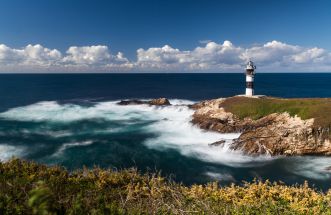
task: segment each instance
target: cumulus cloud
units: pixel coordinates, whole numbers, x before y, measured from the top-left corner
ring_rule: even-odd
[[[61,60],[62,55],[61,54],[58,50],[54,49],[52,50],[44,47],[40,45],[28,45],[25,47],[21,49],[13,49],[1,43],[0,48],[0,63],[4,65],[9,65],[13,64],[18,65],[49,65],[58,61]]]
[[[242,53],[242,48],[236,47],[229,41],[224,41],[224,44],[218,44],[214,42],[209,42],[203,47],[198,47],[191,51],[181,51],[178,49],[173,48],[168,45],[166,45],[160,48],[150,48],[146,50],[142,49],[137,49],[137,60],[136,64],[140,67],[145,68],[151,68],[172,69],[176,68],[188,70],[206,70],[216,68],[227,67],[236,67],[243,61],[240,57],[241,51]]]
[[[326,66],[330,63],[331,57],[330,59],[331,54],[325,50],[321,48],[316,47],[312,48],[308,48],[295,45],[291,45],[277,41],[273,41],[267,43],[260,47],[252,47],[248,49],[242,55],[243,59],[247,60],[248,58],[253,59],[256,63],[260,64],[262,68],[266,68],[274,70],[282,70],[289,71],[293,70],[304,71],[330,71],[331,67]]]
[[[68,63],[76,64],[80,65],[81,64],[85,64],[89,65],[94,64],[105,64],[111,59],[111,55],[110,54],[107,46],[103,46],[99,45],[97,46],[86,46],[80,47],[74,46],[70,47],[67,51],[67,55],[63,60]]]
[[[172,70],[211,71],[225,71],[229,72],[236,71],[241,71],[244,64],[250,59],[254,61],[263,72],[273,71],[331,71],[331,53],[321,48],[307,48],[296,45],[293,45],[274,40],[261,45],[256,45],[245,48],[233,45],[229,40],[222,43],[208,42],[204,46],[196,48],[192,50],[186,50],[182,51],[178,49],[166,45],[160,48],[139,49],[137,52],[137,66],[145,69],[152,68],[156,68],[166,70]]]
[[[32,71],[40,70],[53,71],[76,71],[85,70],[87,71],[92,68],[97,70],[104,71],[114,69],[123,69],[131,67],[128,59],[120,52],[115,55],[112,54],[107,46],[102,45],[90,46],[80,46],[82,47],[73,46],[68,48],[64,55],[56,49],[52,49],[46,48],[39,44],[35,45],[28,45],[25,47],[19,49],[11,48],[3,44],[0,44],[0,71],[8,72],[9,71],[16,71],[20,72],[25,70]]]
[[[186,56],[190,53],[187,51],[180,51],[179,49],[175,49],[168,45],[166,45],[160,48],[150,48],[146,50],[142,49],[138,49],[137,52],[137,60],[136,64],[140,67],[145,68],[158,68],[163,69],[180,66],[178,65],[184,63],[185,63]]]
[[[257,65],[259,70],[264,72],[273,71],[331,71],[331,53],[323,48],[315,47],[304,47],[285,43],[278,41],[271,41],[261,45],[255,45],[248,47],[243,47],[237,46],[227,40],[222,43],[218,43],[210,41],[206,41],[199,46],[191,50],[182,50],[166,45],[162,47],[155,47],[137,50],[137,59],[134,61],[129,61],[121,51],[114,55],[108,46],[103,45],[87,46],[71,46],[63,53],[56,49],[50,49],[38,44],[32,45],[17,49],[0,44],[0,71],[21,71],[30,70],[71,72],[76,71],[81,72],[106,71],[171,71],[178,72],[185,71],[240,72],[245,62],[250,59],[254,61]]]
[[[62,56],[62,55],[58,50],[54,49],[52,50],[44,47],[38,44],[39,45],[29,45],[25,47],[24,51],[24,55],[23,60],[24,58],[24,63],[29,64],[35,64],[44,65],[44,64],[48,65],[56,62],[60,60]]]
[[[66,63],[77,65],[104,65],[120,63],[127,63],[128,59],[124,57],[124,54],[120,52],[116,55],[112,55],[110,52],[108,47],[103,45],[99,45],[95,46],[86,46],[80,47],[74,46],[70,47],[67,51],[67,56],[62,59]]]
[[[257,62],[261,63],[266,64],[281,62],[286,61],[286,60],[290,54],[291,55],[298,53],[300,51],[300,47],[291,45],[277,41],[273,41],[267,43],[262,46],[255,46],[247,49],[242,53],[241,58],[245,60],[252,59]]]
[[[320,48],[315,47],[301,52],[292,56],[293,61],[297,63],[317,63],[325,61],[328,56],[328,54],[325,50]]]
[[[229,41],[224,41],[223,44],[218,44],[214,42],[211,42],[207,43],[205,47],[198,47],[192,51],[192,55],[194,58],[196,64],[201,64],[201,63],[206,66],[202,67],[203,68],[216,68],[224,66],[235,66],[241,63],[243,61],[240,57],[241,51],[242,53],[242,48],[238,47],[236,47]]]

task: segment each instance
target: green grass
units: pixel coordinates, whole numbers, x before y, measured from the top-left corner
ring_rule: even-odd
[[[307,183],[301,185],[287,186],[281,183],[276,183],[253,181],[239,186],[235,185],[220,187],[216,182],[205,185],[184,186],[161,177],[157,174],[141,174],[133,169],[117,171],[95,168],[90,170],[86,169],[73,172],[69,172],[60,167],[49,167],[31,162],[15,159],[5,163],[0,163],[0,214],[331,214],[331,190],[324,193],[309,187]]]
[[[319,127],[330,127],[331,123],[331,99],[327,98],[313,98],[291,99],[273,98],[269,97],[261,98],[232,97],[225,100],[225,102],[221,105],[225,110],[230,112],[236,115],[241,118],[249,117],[253,119],[258,119],[273,113],[279,113],[288,112],[292,116],[296,115],[304,119],[308,119],[315,118],[314,126]]]

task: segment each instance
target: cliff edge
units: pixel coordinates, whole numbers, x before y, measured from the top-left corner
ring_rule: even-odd
[[[331,119],[331,99],[287,99],[267,97],[259,98],[253,98],[236,96],[224,99],[218,99],[203,101],[191,106],[196,111],[193,115],[192,123],[198,125],[200,128],[225,133],[237,132],[242,134],[232,143],[231,148],[235,150],[241,150],[245,153],[251,155],[268,154],[273,156],[278,155],[331,155],[330,131]],[[215,144],[222,144],[221,140],[220,142]]]

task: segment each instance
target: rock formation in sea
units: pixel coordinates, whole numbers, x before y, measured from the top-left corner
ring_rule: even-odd
[[[331,155],[331,145],[329,137],[330,127],[317,127],[314,124],[314,118],[304,120],[297,116],[291,116],[286,112],[269,114],[261,118],[254,120],[248,117],[241,119],[233,113],[225,111],[222,104],[227,99],[216,99],[214,100],[204,101],[191,106],[196,111],[193,115],[192,123],[199,126],[200,128],[224,133],[239,132],[242,134],[231,144],[230,148],[234,150],[240,150],[247,154],[253,155],[268,154],[273,156],[278,155]],[[210,145],[220,145],[224,142],[220,141]]]
[[[152,105],[162,105],[160,106],[167,105],[171,105],[168,99],[164,98],[159,98],[157,99],[153,99],[149,101],[149,104]]]
[[[171,105],[168,99],[166,98],[156,98],[158,99],[146,100],[138,100],[134,99],[130,100],[123,100],[117,103],[119,105],[138,105],[143,104],[159,106],[164,106]]]

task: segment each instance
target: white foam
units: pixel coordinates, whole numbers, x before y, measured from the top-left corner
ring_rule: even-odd
[[[268,156],[253,157],[244,155],[239,151],[233,151],[228,148],[232,140],[240,135],[239,133],[225,134],[202,130],[190,123],[193,110],[183,106],[172,106],[159,109],[153,112],[154,117],[161,119],[146,127],[147,130],[157,134],[157,137],[148,139],[145,143],[147,147],[159,150],[174,149],[179,151],[183,155],[197,158],[204,161],[215,163],[219,163],[230,166],[257,165],[257,163],[255,162],[264,161],[259,164],[261,165],[272,158]],[[220,140],[225,140],[226,144],[222,147],[216,147],[207,145]]]
[[[100,119],[112,121],[115,120],[127,121],[135,123],[135,120],[145,121],[148,120],[154,123],[141,128],[146,132],[155,134],[157,137],[148,139],[144,144],[150,148],[161,150],[174,149],[178,151],[183,155],[193,157],[208,162],[219,163],[231,166],[256,165],[258,161],[260,166],[267,160],[271,158],[262,156],[256,157],[245,156],[240,151],[232,151],[228,148],[233,138],[237,138],[240,134],[223,134],[202,130],[190,123],[192,114],[195,111],[182,104],[192,103],[191,101],[183,100],[170,100],[177,105],[169,106],[129,105],[127,106],[116,105],[117,101],[95,103],[95,105],[87,107],[71,104],[59,104],[56,102],[41,102],[23,107],[14,108],[0,114],[0,117],[13,120],[26,121],[60,122],[64,123],[87,119]],[[212,147],[207,145],[220,140],[226,140],[225,147]],[[62,151],[73,145],[65,145]],[[67,135],[65,134],[51,134],[54,135]],[[113,131],[104,131],[108,133]]]
[[[61,122],[61,121],[65,122],[94,117],[95,113],[90,111],[85,108],[81,108],[80,106],[68,104],[64,105],[60,105],[56,102],[41,102],[27,106],[14,108],[0,114],[0,117],[13,120],[22,121],[56,121]]]
[[[19,121],[35,121],[40,122],[44,121],[51,122],[69,122],[88,119],[98,119],[98,118],[106,120],[120,120],[143,119],[156,119],[153,115],[153,110],[156,110],[156,107],[145,105],[131,105],[125,106],[117,105],[115,101],[113,102],[103,102],[97,103],[93,106],[87,107],[71,104],[65,104],[61,105],[56,102],[50,101],[52,102],[41,102],[27,106],[14,108],[10,109],[6,112],[0,113],[0,117],[2,118]]]
[[[95,142],[91,140],[86,140],[88,141],[76,142],[65,143],[52,155],[54,156],[58,156],[64,153],[64,151],[70,148],[75,147],[87,146],[92,144]]]
[[[173,105],[191,105],[195,103],[195,102],[190,100],[176,99],[170,99],[169,102]]]
[[[18,157],[22,155],[23,149],[18,147],[6,144],[0,144],[0,161],[6,161],[12,158],[13,157]]]
[[[331,167],[331,157],[324,157],[306,156],[304,157],[293,157],[288,159],[290,160],[286,166],[286,169],[291,172],[297,175],[303,176],[307,178],[321,180],[327,180],[331,178],[331,171],[326,169]]]
[[[229,173],[225,172],[219,173],[221,172],[206,172],[205,175],[206,175],[212,179],[214,180],[221,181],[230,181],[234,182],[236,181],[234,177]]]
[[[93,106],[86,107],[72,104],[59,104],[53,101],[45,102],[41,102],[27,106],[14,108],[0,114],[1,118],[20,121],[57,122],[65,123],[88,119],[99,119],[111,121],[120,120],[122,125],[116,128],[110,128],[96,129],[80,132],[91,132],[95,134],[114,133],[124,131],[132,124],[148,121],[149,125],[142,125],[140,129],[144,132],[155,135],[147,140],[143,143],[149,148],[164,151],[171,149],[177,151],[182,155],[198,159],[207,162],[221,164],[236,167],[250,167],[267,164],[279,158],[272,158],[269,156],[263,156],[253,157],[244,155],[239,151],[233,151],[229,148],[233,139],[238,137],[239,133],[231,134],[223,134],[202,130],[190,123],[193,110],[184,105],[187,104],[192,104],[192,101],[182,100],[171,100],[172,106],[157,107],[159,106],[137,105],[121,106],[116,104],[116,101],[95,103]],[[290,158],[281,158],[286,160],[285,168],[294,174],[313,179],[322,180],[327,180],[331,179],[331,172],[326,170],[331,164],[331,157],[292,157]],[[52,130],[52,126],[48,126],[32,129],[26,129],[7,131],[1,131],[0,135],[9,135],[34,133],[51,136],[57,138],[69,136],[78,134],[68,130]],[[17,157],[21,157],[28,153],[28,146],[24,147],[5,144],[0,144],[0,160],[4,161],[9,159],[13,156]],[[54,155],[55,156],[62,155],[68,148],[87,146],[93,144],[93,139],[80,142],[74,142],[64,143]],[[219,180],[232,180],[231,175],[226,172],[211,171],[204,173],[210,177]],[[209,144],[220,140],[225,140],[224,146],[209,146]]]

